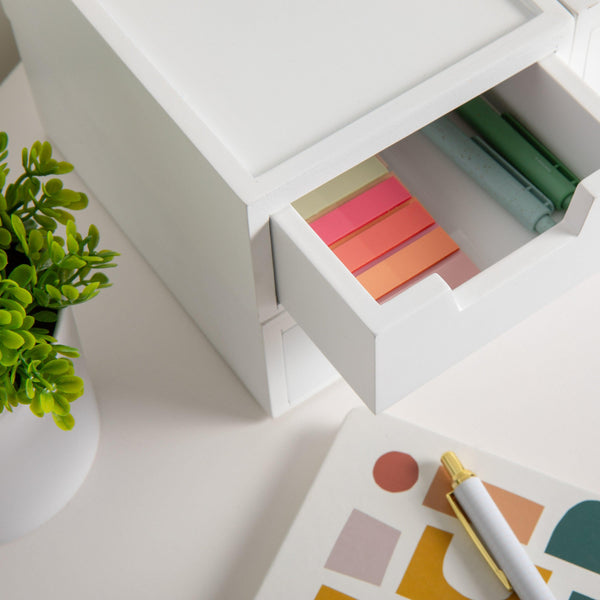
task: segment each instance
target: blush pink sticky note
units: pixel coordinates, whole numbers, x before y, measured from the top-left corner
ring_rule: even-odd
[[[384,180],[310,223],[312,228],[327,245],[332,244],[360,228],[406,201],[410,198],[410,194],[398,179],[392,176]]]

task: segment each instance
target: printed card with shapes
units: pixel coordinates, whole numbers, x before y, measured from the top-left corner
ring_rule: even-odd
[[[452,449],[482,480],[486,488],[558,600],[600,600],[600,496],[573,487],[526,468],[463,445],[452,440],[386,415],[375,416],[361,408],[348,415],[255,600],[518,600],[516,594],[507,592],[483,559],[450,508],[446,498],[451,483],[439,460],[443,453]]]

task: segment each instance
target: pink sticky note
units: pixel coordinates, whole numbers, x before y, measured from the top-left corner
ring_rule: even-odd
[[[384,180],[317,219],[310,224],[313,229],[326,244],[330,245],[365,225],[406,201],[410,198],[410,194],[397,178],[392,176]]]

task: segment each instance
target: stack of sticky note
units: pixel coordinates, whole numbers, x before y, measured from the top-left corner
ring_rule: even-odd
[[[439,273],[453,289],[478,272],[477,268],[420,203],[376,156],[348,171],[293,203],[294,208],[305,218],[312,228],[376,300],[382,301],[433,272]]]

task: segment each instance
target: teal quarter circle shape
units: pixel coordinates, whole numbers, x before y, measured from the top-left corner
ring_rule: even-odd
[[[595,599],[577,592],[572,592],[572,593],[569,598],[569,600],[595,600]]]
[[[589,500],[577,504],[567,511],[554,530],[546,549],[546,553],[593,572],[600,575],[600,501],[594,500]]]

